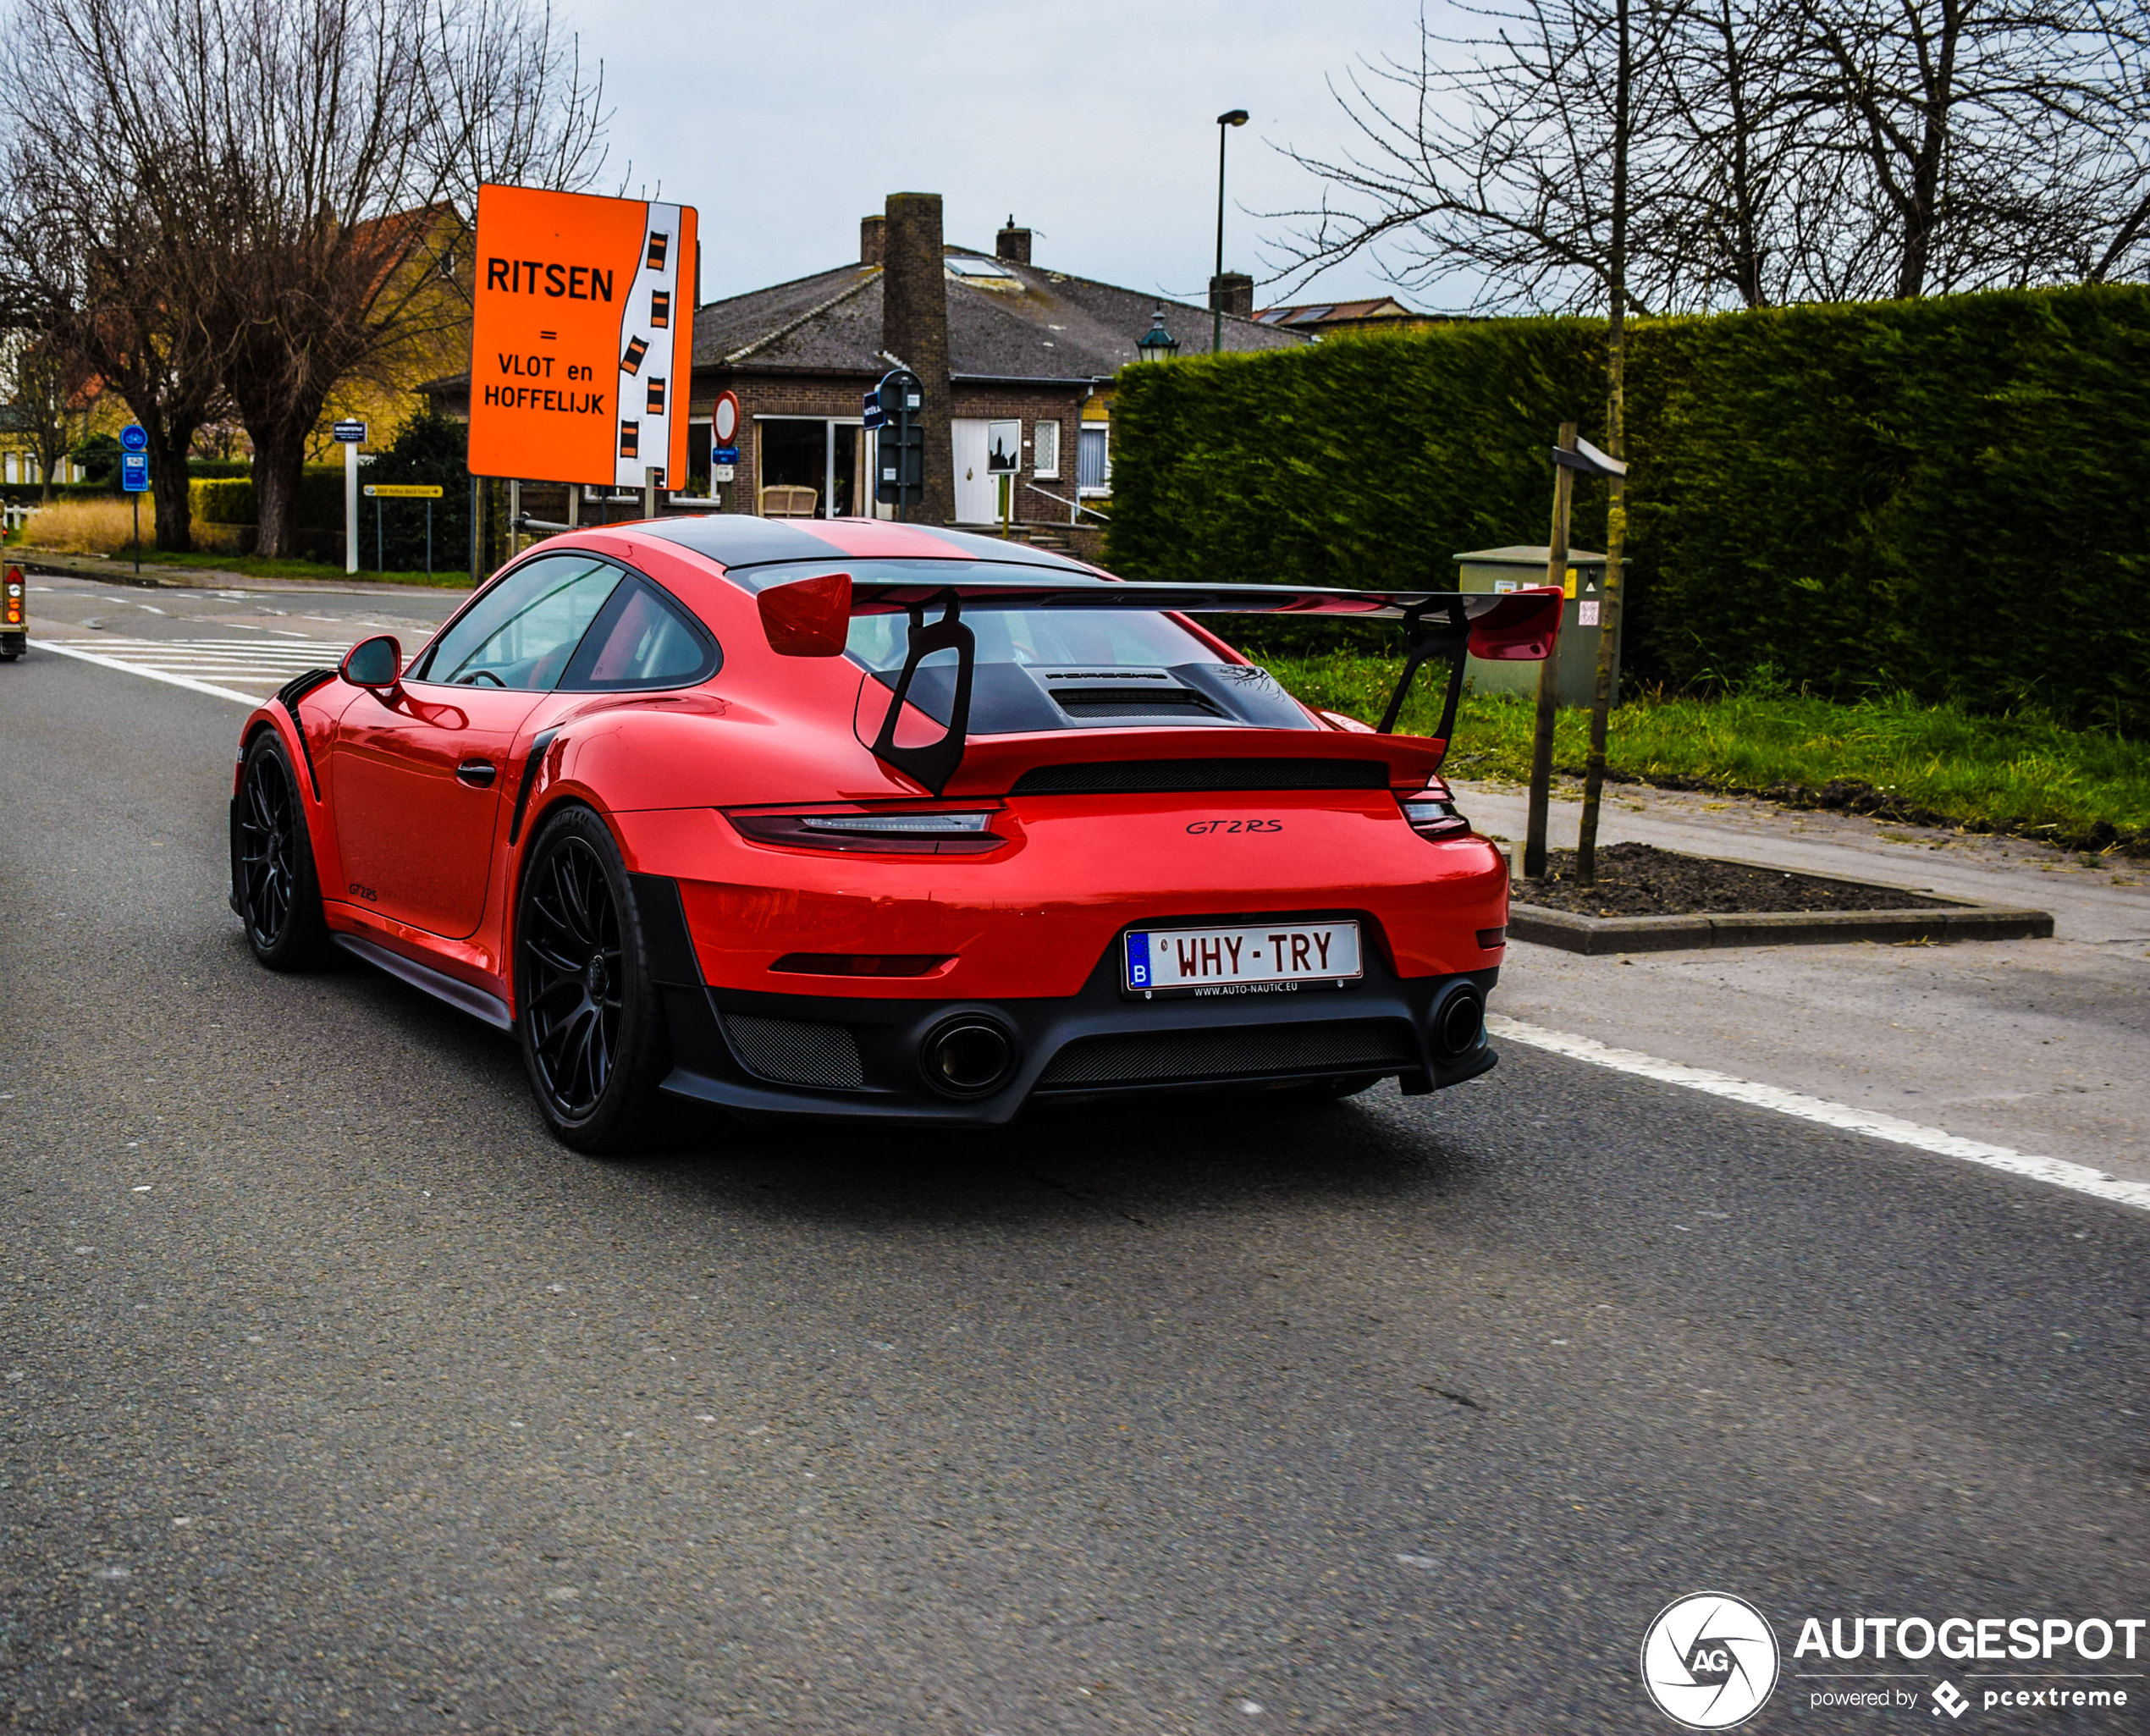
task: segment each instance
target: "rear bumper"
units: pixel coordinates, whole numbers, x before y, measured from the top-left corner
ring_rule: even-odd
[[[1441,1054],[1433,1034],[1449,1000],[1460,993],[1485,998],[1498,978],[1497,967],[1432,978],[1398,978],[1380,957],[1369,956],[1364,980],[1348,989],[1194,1000],[1130,1000],[1118,986],[1116,947],[1105,950],[1079,992],[1067,997],[907,1000],[769,993],[708,987],[682,969],[659,969],[675,1064],[664,1088],[671,1094],[733,1109],[857,1121],[979,1127],[1006,1125],[1029,1103],[1298,1083],[1355,1076],[1397,1076],[1412,1094],[1459,1083],[1490,1070],[1497,1059],[1482,1031],[1457,1054]],[[969,1017],[997,1024],[1012,1041],[1015,1058],[1003,1082],[974,1096],[954,1098],[929,1085],[920,1056],[929,1034],[948,1020]],[[649,879],[636,876],[648,928],[652,916]],[[659,960],[679,956],[660,942],[652,949]]]

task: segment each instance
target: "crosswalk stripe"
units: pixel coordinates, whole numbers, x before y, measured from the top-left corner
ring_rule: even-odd
[[[67,656],[249,705],[258,703],[292,676],[311,669],[336,667],[350,647],[347,641],[300,638],[155,640],[100,632],[93,637],[62,639],[50,635],[40,636],[34,642]]]

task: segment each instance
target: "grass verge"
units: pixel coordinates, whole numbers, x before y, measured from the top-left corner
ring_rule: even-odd
[[[2105,731],[2069,729],[2030,712],[1983,717],[1952,705],[1927,706],[1899,695],[1846,704],[1798,695],[1752,691],[1714,699],[1646,694],[1613,712],[1608,731],[1608,769],[1624,780],[1759,794],[1800,806],[1837,807],[1888,818],[2039,837],[2068,847],[2150,854],[2150,745]],[[1448,768],[1457,776],[1527,780],[1535,708],[1524,697],[1466,696]],[[1375,721],[1400,670],[1401,659],[1345,654],[1266,659],[1277,679],[1309,704]],[[1557,768],[1579,774],[1587,747],[1587,713],[1564,709],[1559,715],[1554,758]],[[1398,728],[1428,732],[1439,720],[1439,670],[1425,671]]]

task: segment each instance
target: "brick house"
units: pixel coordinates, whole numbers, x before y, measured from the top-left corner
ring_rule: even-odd
[[[899,362],[926,383],[927,496],[918,516],[932,522],[996,525],[1007,511],[1003,478],[988,471],[989,444],[996,438],[1020,443],[1012,517],[1025,535],[1093,551],[1111,479],[1111,381],[1159,317],[1184,355],[1207,353],[1211,343],[1211,311],[1033,264],[1030,231],[1009,222],[990,253],[943,243],[940,195],[897,194],[860,224],[858,259],[822,273],[702,306],[696,315],[690,406],[689,474],[670,496],[674,508],[707,510],[713,493],[722,511],[821,517],[872,513],[871,438],[863,426],[863,394]],[[1252,320],[1250,281],[1225,285],[1222,348],[1229,351],[1296,347],[1306,339]],[[716,395],[729,389],[740,400],[739,458],[730,481],[711,479],[709,416]],[[467,415],[467,375],[428,388],[444,414]]]

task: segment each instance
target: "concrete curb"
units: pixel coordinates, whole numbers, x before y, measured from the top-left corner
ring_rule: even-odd
[[[1855,941],[1954,941],[2051,937],[2054,918],[2044,911],[1995,906],[1965,906],[1939,910],[1737,913],[1596,918],[1526,904],[1510,907],[1508,938],[1591,955],[1766,945],[1832,944]]]
[[[32,550],[7,550],[3,558],[28,572],[69,576],[148,589],[236,590],[301,594],[328,592],[389,596],[433,595],[460,597],[468,594],[471,587],[392,583],[346,577],[299,578],[246,575],[216,568],[171,568],[146,564],[139,576],[128,562]]]
[[[1927,941],[1936,943],[2052,937],[2055,920],[2045,911],[1949,898],[1921,890],[1915,894],[1937,907],[1874,911],[1704,913],[1689,915],[1593,918],[1523,902],[1510,906],[1508,938],[1587,955],[1758,945]],[[1910,889],[1714,856],[1706,859],[1811,879],[1910,892]]]

